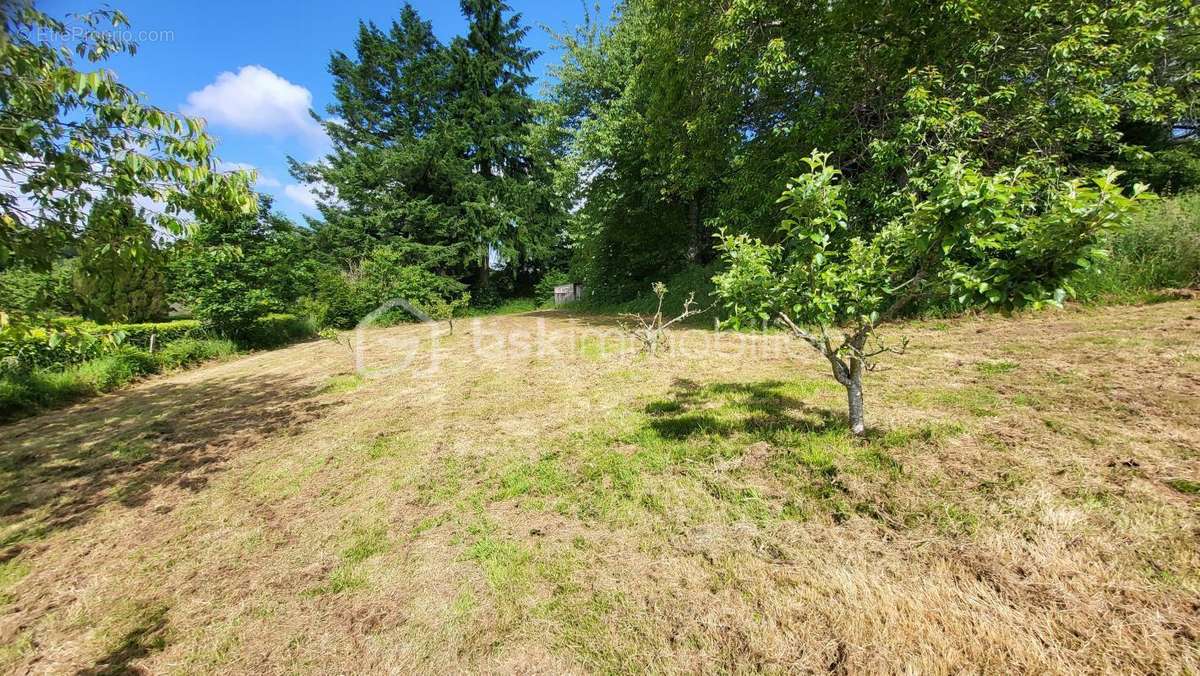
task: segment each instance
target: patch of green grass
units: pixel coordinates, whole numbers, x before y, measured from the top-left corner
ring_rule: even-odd
[[[939,424],[925,425],[913,428],[897,428],[888,430],[872,441],[873,445],[886,449],[894,449],[907,447],[917,444],[927,444],[936,443],[944,439],[960,434],[964,431],[962,425],[955,423]]]
[[[927,505],[920,511],[908,517],[909,522],[915,520],[924,521],[933,525],[940,534],[950,537],[967,536],[974,534],[979,526],[979,518],[963,507],[948,501],[936,501]]]
[[[16,662],[31,651],[34,646],[30,634],[26,631],[17,634],[9,641],[0,645],[0,666],[12,664]]]
[[[366,445],[365,451],[369,459],[375,460],[398,457],[413,449],[414,445],[411,439],[402,435],[388,435],[377,437]]]
[[[248,487],[253,494],[261,498],[274,500],[297,495],[310,478],[314,476],[328,461],[327,455],[313,455],[304,459],[302,467],[284,466],[268,462],[261,464],[253,470],[247,479]]]
[[[312,595],[333,594],[365,588],[368,584],[368,578],[362,573],[360,565],[371,558],[386,552],[390,545],[386,528],[383,524],[370,527],[357,527],[352,531],[350,542],[341,552],[339,565],[330,571],[326,584],[310,591]]]
[[[161,602],[128,601],[119,605],[104,618],[96,632],[105,655],[98,660],[94,674],[126,674],[132,672],[131,663],[151,653],[163,650],[168,644],[167,614],[170,606]]]
[[[590,361],[599,361],[604,357],[607,351],[606,343],[603,337],[587,335],[578,341],[578,351],[580,356],[584,359]]]
[[[354,374],[341,374],[332,376],[321,390],[321,394],[338,394],[354,390],[361,386],[365,383],[365,379],[360,375],[356,373]]]
[[[543,496],[564,494],[570,487],[570,477],[562,466],[560,453],[555,452],[544,455],[534,462],[522,462],[508,468],[501,476],[495,498],[500,500],[528,495]]]
[[[485,519],[467,527],[468,544],[462,559],[476,563],[481,571],[499,611],[500,625],[505,628],[517,626],[533,618],[549,622],[559,629],[576,621],[577,594],[583,589],[572,581],[573,572],[579,567],[578,552],[572,548],[545,548],[539,544],[527,545],[501,533],[494,524]],[[473,607],[475,601],[472,594],[461,602],[464,607]]]
[[[424,506],[431,506],[445,503],[458,496],[463,492],[463,484],[469,468],[463,458],[455,456],[446,456],[432,461],[424,474],[417,482],[418,502]]]
[[[168,369],[178,369],[193,366],[209,360],[228,358],[238,352],[237,346],[233,341],[224,339],[208,339],[182,338],[166,344],[156,356],[163,368]]]
[[[154,456],[153,448],[148,444],[143,441],[117,441],[111,448],[110,453],[114,458],[120,462],[130,464],[137,464],[145,461]]]
[[[1184,479],[1171,479],[1166,481],[1167,485],[1179,492],[1190,495],[1200,495],[1200,482]]]
[[[11,559],[0,564],[0,605],[6,605],[13,602],[14,598],[10,589],[30,572],[30,566],[25,561],[18,559]]]
[[[1015,362],[1001,360],[1001,361],[978,362],[975,366],[977,371],[984,375],[991,376],[1005,374],[1017,369],[1020,365]]]
[[[540,309],[544,306],[533,298],[513,298],[502,301],[499,305],[487,308],[470,307],[462,313],[462,317],[467,318],[524,313]]]
[[[1117,501],[1117,495],[1107,488],[1095,486],[1088,487],[1084,486],[1070,489],[1065,491],[1065,495],[1081,506],[1088,508],[1102,510],[1112,507]]]
[[[963,411],[977,417],[985,417],[995,415],[1001,401],[999,396],[992,390],[982,387],[969,386],[950,389],[914,389],[905,393],[904,398],[908,404],[920,407],[932,406]]]
[[[466,558],[478,564],[482,570],[489,586],[496,595],[501,605],[514,605],[527,593],[535,577],[534,558],[531,552],[515,541],[502,537],[488,524],[472,526],[469,532],[475,539],[465,553]]]
[[[156,372],[160,369],[157,360],[147,352],[133,348],[123,348],[117,352],[83,363],[77,367],[78,374],[86,382],[91,382],[97,391],[104,392],[123,386],[144,375]]]

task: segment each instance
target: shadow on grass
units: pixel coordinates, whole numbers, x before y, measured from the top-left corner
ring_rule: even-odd
[[[18,555],[28,544],[55,531],[83,523],[101,506],[112,502],[134,507],[148,501],[155,487],[175,486],[192,491],[200,490],[229,457],[271,435],[298,433],[307,425],[322,416],[330,403],[315,400],[311,384],[279,376],[215,378],[191,383],[159,382],[111,394],[68,409],[51,412],[1,428],[0,451],[0,563]]]
[[[814,407],[785,392],[787,384],[780,381],[765,381],[754,383],[719,383],[704,385],[685,379],[678,379],[673,383],[670,399],[651,402],[644,410],[652,418],[648,426],[665,439],[682,440],[698,434],[729,436],[739,433],[746,433],[764,440],[770,440],[781,432],[844,432],[848,428],[845,417],[827,409]],[[732,404],[745,414],[737,416],[724,415],[726,406]]]
[[[113,676],[144,673],[131,664],[136,660],[161,650],[166,646],[167,614],[168,606],[162,605],[147,609],[133,628],[124,635],[107,654],[100,658],[92,668],[78,671],[77,676]]]

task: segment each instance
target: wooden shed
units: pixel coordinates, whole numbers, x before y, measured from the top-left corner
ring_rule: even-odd
[[[554,301],[556,306],[577,300],[582,299],[584,295],[584,288],[582,284],[576,283],[560,285],[554,287]]]

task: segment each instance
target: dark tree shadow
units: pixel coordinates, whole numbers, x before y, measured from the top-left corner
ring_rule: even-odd
[[[141,615],[137,624],[127,632],[109,653],[99,659],[92,668],[77,670],[77,676],[115,676],[145,673],[133,667],[132,663],[136,660],[161,650],[165,647],[167,623],[166,618],[168,607],[163,604],[146,609]]]
[[[98,507],[115,501],[132,507],[146,503],[155,487],[173,485],[192,491],[200,490],[229,457],[269,436],[297,434],[322,415],[333,402],[315,400],[313,384],[276,375],[212,378],[192,383],[158,382],[112,394],[0,428],[0,529],[0,561],[8,560],[21,552],[25,544],[51,532],[86,522]]]
[[[774,380],[754,383],[718,383],[703,385],[687,379],[675,379],[669,399],[652,402],[643,409],[651,416],[649,427],[666,439],[682,440],[697,434],[711,434],[726,436],[744,432],[763,440],[772,440],[781,432],[815,432],[846,431],[848,427],[845,417],[827,409],[814,407],[782,391],[786,383]],[[727,400],[730,395],[737,395],[738,404],[750,413],[732,422],[726,417],[716,415],[711,411]]]

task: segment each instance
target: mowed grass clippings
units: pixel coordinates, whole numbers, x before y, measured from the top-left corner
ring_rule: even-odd
[[[1200,303],[1187,302],[918,323],[889,330],[911,337],[909,350],[867,377],[870,437],[854,440],[844,428],[844,394],[820,359],[782,336],[673,331],[673,350],[657,360],[636,356],[609,319],[551,312],[463,321],[452,336],[427,325],[366,331],[360,378],[342,346],[313,342],[151,380],[127,390],[2,428],[0,445],[0,665],[7,672],[299,673],[446,672],[770,672],[1195,673],[1200,670],[1200,357]]]

